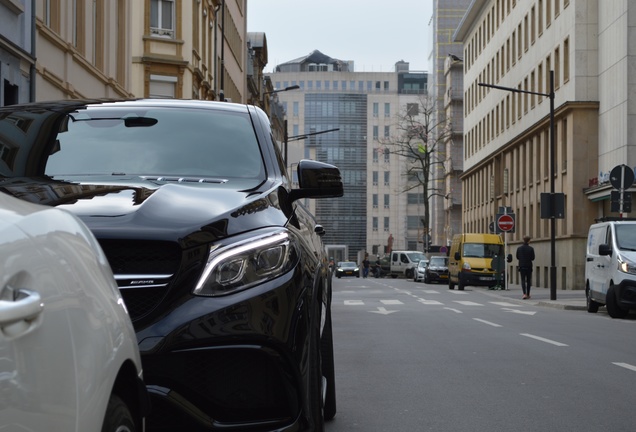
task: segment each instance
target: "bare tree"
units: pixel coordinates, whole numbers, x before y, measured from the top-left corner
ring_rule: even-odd
[[[422,96],[418,103],[410,103],[397,115],[397,130],[394,135],[380,141],[385,147],[385,152],[397,155],[405,159],[407,166],[406,174],[407,178],[406,186],[402,193],[421,188],[423,192],[424,213],[421,220],[424,231],[425,250],[428,250],[428,244],[430,224],[430,199],[435,196],[445,196],[442,186],[444,177],[445,144],[449,135],[444,118],[446,113],[437,111],[435,100],[432,96]]]

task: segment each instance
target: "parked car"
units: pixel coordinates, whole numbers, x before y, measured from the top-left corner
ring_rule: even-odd
[[[445,256],[431,256],[429,262],[425,269],[423,278],[425,283],[440,282],[448,283],[448,263],[449,259]]]
[[[0,192],[0,423],[8,430],[32,431],[119,432],[143,431],[143,419],[148,409],[148,401],[143,379],[141,360],[133,327],[104,254],[93,235],[80,220],[65,211],[29,203]]]
[[[606,306],[607,312],[612,318],[625,318],[631,309],[636,309],[636,220],[630,220],[611,218],[605,218],[591,225],[588,234],[585,273],[587,309],[591,313],[596,313],[601,306]]]
[[[403,277],[410,279],[414,278],[419,261],[427,257],[421,251],[410,251],[406,250],[404,251],[392,251],[390,254],[390,273],[392,278]]]
[[[150,99],[122,101],[85,101],[71,100],[0,107],[0,135],[8,152],[0,164],[0,189],[23,199],[63,208],[78,215],[95,234],[109,261],[136,331],[152,408],[147,424],[151,430],[257,430],[261,431],[304,430],[323,431],[325,421],[336,413],[334,366],[331,321],[331,280],[321,235],[325,232],[301,201],[305,199],[343,196],[340,172],[335,166],[303,159],[297,164],[298,188],[294,189],[281,153],[272,136],[269,117],[257,107],[223,102]]]
[[[338,262],[336,273],[336,278],[340,278],[344,276],[352,276],[359,277],[360,273],[359,266],[354,262],[345,261],[347,262]]]
[[[414,281],[416,282],[423,281],[427,265],[428,265],[429,261],[428,259],[420,259],[414,273]]]

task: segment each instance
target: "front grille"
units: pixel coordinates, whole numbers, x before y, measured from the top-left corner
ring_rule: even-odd
[[[104,251],[115,276],[130,275],[135,275],[141,279],[154,275],[174,275],[179,269],[181,258],[181,249],[176,243],[160,241],[108,240],[101,240],[100,245]],[[148,315],[161,301],[167,293],[169,285],[157,287],[138,287],[121,289],[121,293],[132,320],[135,321]]]

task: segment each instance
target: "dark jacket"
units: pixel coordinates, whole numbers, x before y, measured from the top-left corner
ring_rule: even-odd
[[[526,243],[525,243],[517,249],[516,253],[516,257],[518,261],[519,270],[532,270],[532,263],[535,258],[535,253],[533,247]]]

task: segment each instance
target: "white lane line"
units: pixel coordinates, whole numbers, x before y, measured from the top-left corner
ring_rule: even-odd
[[[496,327],[502,327],[501,325],[484,320],[476,318],[473,318],[474,320],[491,326]]]
[[[453,302],[461,304],[465,306],[483,306],[483,304],[477,303],[470,301],[453,301]]]
[[[422,298],[418,298],[417,301],[423,304],[428,305],[444,305],[441,302],[433,300],[427,300]]]
[[[636,366],[625,363],[615,362],[613,362],[614,365],[628,369],[636,372]]]
[[[450,290],[447,292],[449,292],[456,295],[465,295],[469,294],[468,292],[456,290]]]
[[[452,311],[456,313],[460,314],[464,313],[461,310],[448,307],[443,308],[451,311]]]
[[[544,342],[557,346],[569,346],[566,344],[562,343],[548,339],[533,335],[524,333],[523,333],[519,335],[521,335],[530,338],[540,341]]]
[[[405,304],[399,300],[380,300],[381,302],[382,303],[386,305],[398,305]]]
[[[424,293],[429,294],[439,294],[439,291],[435,290],[431,290],[430,289],[426,290],[423,290]]]
[[[489,302],[489,303],[500,306],[507,307],[522,307],[526,305],[522,305],[505,302]]]
[[[344,305],[352,306],[359,305],[364,305],[364,302],[360,300],[345,300],[344,303]]]

